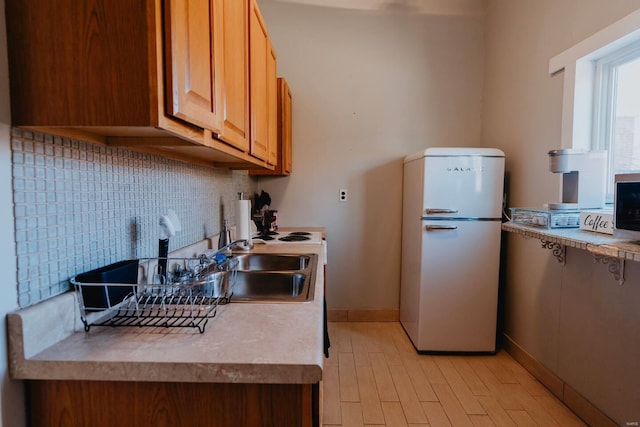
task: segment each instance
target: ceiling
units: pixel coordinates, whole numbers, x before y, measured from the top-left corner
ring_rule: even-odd
[[[486,0],[260,0],[260,3],[276,2],[287,3],[295,3],[323,7],[369,11],[379,11],[400,12],[416,14],[443,15],[465,15],[476,16],[484,14]]]

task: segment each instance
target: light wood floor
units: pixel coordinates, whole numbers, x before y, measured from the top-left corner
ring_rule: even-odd
[[[447,426],[585,426],[578,418],[503,350],[495,356],[435,356],[418,354],[398,322],[372,323],[353,323],[330,322],[329,327],[331,341],[330,358],[325,359],[323,387],[323,426],[334,426]]]

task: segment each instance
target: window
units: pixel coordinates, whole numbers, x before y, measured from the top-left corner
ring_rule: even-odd
[[[550,59],[549,74],[556,75],[563,71],[564,79],[562,121],[561,148],[575,148],[589,150],[608,150],[607,201],[613,202],[613,181],[615,173],[640,172],[640,9],[619,20],[565,51]]]
[[[597,60],[595,64],[594,113],[593,119],[592,148],[598,150],[607,150],[608,154],[607,177],[607,200],[613,200],[613,178],[615,173],[627,173],[640,171],[640,42],[635,42]]]

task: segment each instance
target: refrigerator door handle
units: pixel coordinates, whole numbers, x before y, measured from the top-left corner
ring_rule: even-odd
[[[426,231],[432,231],[451,230],[455,230],[459,227],[455,225],[426,225],[425,228]]]
[[[458,209],[450,209],[432,208],[428,208],[424,210],[426,214],[443,214],[452,213],[450,214],[458,213]]]

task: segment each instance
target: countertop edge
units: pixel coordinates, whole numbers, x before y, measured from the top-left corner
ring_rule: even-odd
[[[507,232],[551,242],[574,248],[581,249],[599,255],[603,255],[616,258],[640,262],[640,245],[634,240],[617,238],[606,234],[582,230],[578,228],[544,229],[508,222],[502,224],[502,229]]]
[[[12,378],[23,380],[69,380],[92,381],[163,382],[206,383],[241,383],[264,384],[316,384],[322,379],[322,366],[315,364],[242,364],[212,363],[208,364],[171,362],[167,363],[149,362],[60,361],[40,360],[24,360],[13,367]]]

